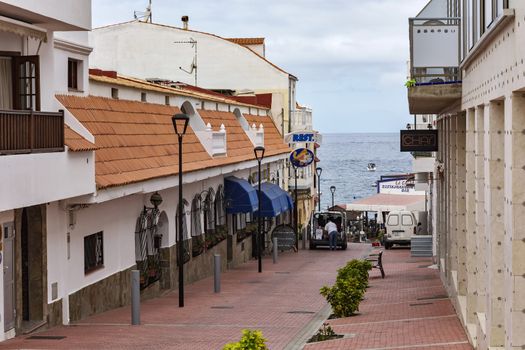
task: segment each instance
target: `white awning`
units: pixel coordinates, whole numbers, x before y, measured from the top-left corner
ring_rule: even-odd
[[[425,195],[407,195],[385,194],[380,193],[373,196],[357,200],[354,203],[346,204],[346,211],[354,211],[385,212],[389,212],[394,210],[425,211]]]
[[[25,36],[30,37],[47,43],[47,31],[41,28],[27,23],[2,16],[0,16],[0,31],[12,33],[21,36]]]

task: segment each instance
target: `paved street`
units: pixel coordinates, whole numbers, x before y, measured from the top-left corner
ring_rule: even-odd
[[[94,316],[72,326],[60,327],[38,334],[38,336],[62,336],[66,338],[47,340],[22,337],[2,343],[0,349],[220,349],[225,343],[239,340],[242,329],[260,329],[268,340],[269,349],[300,349],[331,312],[318,292],[321,285],[333,282],[337,269],[351,259],[367,255],[370,245],[352,243],[347,251],[309,250],[283,254],[275,266],[269,257],[263,260],[263,273],[258,275],[256,260],[222,274],[222,293],[213,295],[213,278],[208,278],[186,287],[186,306],[182,309],[178,308],[178,296],[175,290],[162,297],[142,303],[142,326],[130,326],[130,307],[122,308]],[[377,270],[371,272],[371,285],[361,306],[359,316],[330,321],[335,331],[346,336],[342,339],[307,345],[305,350],[328,349],[471,349],[459,322],[441,284],[436,270],[426,268],[431,262],[426,258],[410,258],[408,249],[393,249],[384,253],[386,279],[381,279]]]

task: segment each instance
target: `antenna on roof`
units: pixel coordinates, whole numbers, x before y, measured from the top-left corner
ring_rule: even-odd
[[[178,68],[188,74],[194,74],[195,87],[196,85],[197,87],[197,68],[198,70],[197,61],[197,41],[190,37],[189,40],[183,41],[176,41],[173,43],[178,44],[190,44],[193,49],[194,47],[194,57],[189,71],[181,67]]]
[[[152,0],[149,0],[149,4],[144,12],[140,11],[134,11],[134,17],[135,19],[140,21],[152,23],[152,9],[151,11],[152,4]]]

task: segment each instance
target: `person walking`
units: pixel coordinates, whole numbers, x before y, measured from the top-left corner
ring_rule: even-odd
[[[329,218],[327,224],[325,225],[325,229],[328,233],[329,237],[329,242],[330,250],[336,250],[337,246],[337,236],[338,232],[337,229],[337,225],[333,222],[331,218]]]

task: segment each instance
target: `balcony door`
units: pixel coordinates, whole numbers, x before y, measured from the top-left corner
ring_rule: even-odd
[[[25,110],[31,109],[34,110],[40,110],[40,103],[39,56],[13,56],[13,88],[14,92],[13,105],[14,109]]]
[[[13,96],[12,63],[12,57],[8,56],[0,56],[0,110],[8,110],[12,109]]]

